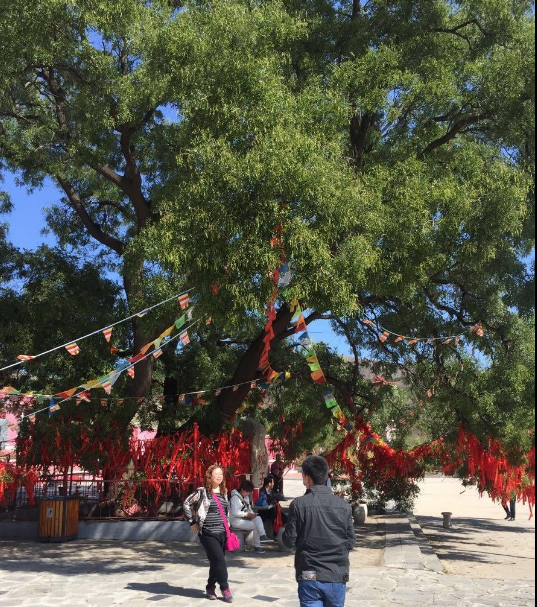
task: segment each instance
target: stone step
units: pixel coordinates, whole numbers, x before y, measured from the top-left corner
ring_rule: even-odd
[[[386,515],[381,519],[386,531],[386,542],[381,564],[385,567],[392,568],[414,570],[428,570],[443,573],[444,569],[430,545],[413,515],[409,512],[409,515],[397,514]]]

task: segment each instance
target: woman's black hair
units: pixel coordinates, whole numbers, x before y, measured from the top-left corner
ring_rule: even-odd
[[[315,485],[325,485],[328,477],[329,469],[328,464],[325,459],[319,456],[313,456],[306,457],[302,465],[302,472],[306,475],[310,477]]]
[[[243,480],[240,484],[239,488],[239,492],[245,491],[248,492],[253,492],[254,490],[254,486],[252,482],[248,480]]]

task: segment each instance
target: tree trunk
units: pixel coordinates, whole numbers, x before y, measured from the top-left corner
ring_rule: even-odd
[[[133,379],[128,382],[127,394],[129,398],[127,398],[121,410],[118,414],[118,420],[122,426],[127,427],[131,422],[135,416],[140,406],[139,399],[147,396],[151,386],[153,367],[153,357],[151,356],[138,362],[134,367],[135,375]],[[125,293],[129,302],[142,299],[143,295],[140,278],[142,270],[142,264],[140,264],[134,277],[128,276],[123,277]],[[141,348],[152,339],[144,329],[142,319],[136,317],[132,319],[133,341],[133,354],[135,355],[140,352]]]
[[[241,359],[233,376],[229,382],[229,385],[236,385],[254,380],[263,376],[259,370],[259,364],[264,347],[263,339],[265,335],[265,331],[263,331],[250,346]],[[245,385],[239,387],[237,392],[230,388],[223,391],[217,401],[219,409],[224,419],[232,419],[235,415],[237,410],[246,398],[250,388],[249,384],[245,383]],[[273,328],[275,337],[272,343],[278,342],[285,337],[285,332],[292,318],[293,314],[288,306],[284,305],[278,310],[276,319],[273,324]]]

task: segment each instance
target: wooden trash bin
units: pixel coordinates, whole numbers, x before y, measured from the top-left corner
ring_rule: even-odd
[[[79,497],[56,497],[43,500],[39,505],[39,538],[41,541],[60,542],[76,539],[78,534],[79,502]]]

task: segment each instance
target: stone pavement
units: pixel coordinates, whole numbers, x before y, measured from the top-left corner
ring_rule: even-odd
[[[136,542],[81,540],[60,544],[44,544],[0,539],[0,607],[77,607],[81,606],[102,607],[121,605],[128,607],[147,607],[154,604],[178,607],[194,607],[208,605],[203,593],[209,565],[201,546],[169,542]],[[394,515],[369,517],[366,525],[357,528],[358,546],[351,556],[351,579],[346,607],[423,607],[428,606],[467,607],[529,607],[535,605],[535,578],[516,579],[516,568],[509,579],[483,579],[470,573],[449,575],[418,523],[419,518]],[[298,607],[292,554],[280,552],[276,545],[270,545],[265,555],[257,555],[251,552],[230,554],[228,558],[231,585],[237,607]],[[294,488],[290,482],[291,496],[303,494],[303,488],[298,482]]]
[[[209,603],[202,597],[207,573],[207,563],[201,546],[172,543],[98,542],[83,541],[60,544],[42,544],[1,541],[0,546],[0,607],[112,606],[145,607],[154,604],[161,606],[202,606]],[[527,607],[534,604],[534,583],[528,580],[517,583],[450,576],[429,570],[373,566],[360,563],[360,547],[352,556],[352,580],[349,586],[347,607],[417,607],[426,606],[473,607],[496,606]],[[239,607],[271,605],[275,607],[298,607],[292,555],[280,553],[274,549],[259,557],[249,552],[229,556],[230,582],[235,595],[235,604]]]

